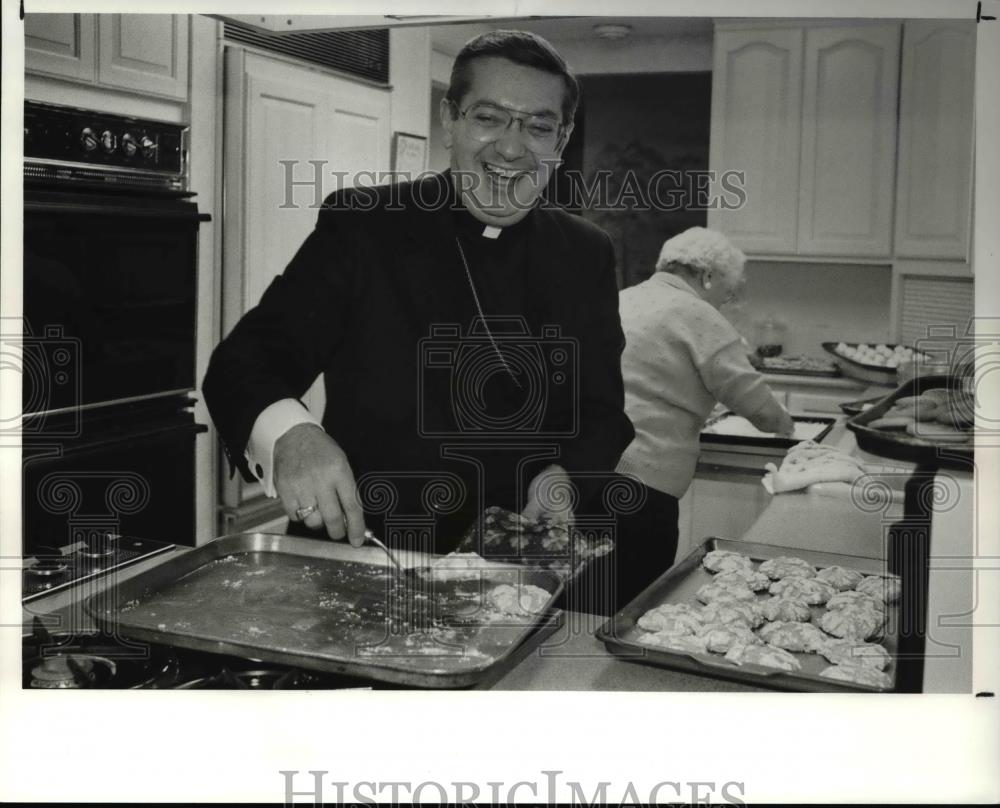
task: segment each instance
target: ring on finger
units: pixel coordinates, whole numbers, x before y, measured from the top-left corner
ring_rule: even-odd
[[[318,506],[315,504],[307,506],[298,508],[295,512],[299,520],[302,521],[311,514],[316,511]]]

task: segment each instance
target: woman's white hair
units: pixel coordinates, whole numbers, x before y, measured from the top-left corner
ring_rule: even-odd
[[[673,271],[673,265],[681,265],[695,271],[711,271],[720,272],[733,279],[739,278],[746,260],[745,254],[728,240],[726,236],[719,232],[701,227],[693,227],[667,240],[662,247],[656,265],[656,271]]]

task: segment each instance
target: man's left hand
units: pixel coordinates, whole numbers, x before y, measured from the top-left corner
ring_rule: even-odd
[[[531,482],[528,489],[528,502],[521,515],[525,518],[535,521],[543,516],[571,527],[574,523],[573,502],[573,488],[568,474],[563,467],[553,464],[542,470]]]

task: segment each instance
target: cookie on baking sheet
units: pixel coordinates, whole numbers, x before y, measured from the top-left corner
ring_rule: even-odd
[[[742,568],[720,573],[713,579],[712,583],[725,586],[745,586],[756,592],[766,590],[770,584],[768,576],[749,568]]]
[[[708,551],[702,561],[705,568],[714,573],[724,572],[739,569],[752,568],[753,562],[749,557],[736,552],[723,550]]]
[[[726,654],[724,658],[738,665],[752,664],[792,671],[801,670],[801,664],[792,654],[780,648],[766,644],[741,644],[733,646]]]
[[[836,664],[822,670],[819,675],[826,678],[865,685],[888,690],[891,686],[891,679],[887,674],[871,666],[859,664]]]
[[[804,601],[788,597],[772,596],[760,604],[761,610],[765,618],[769,621],[802,622],[808,622],[811,618],[812,613],[808,604]]]
[[[772,583],[768,591],[773,595],[804,601],[808,604],[814,605],[823,604],[836,594],[836,590],[831,585],[813,578],[790,576]]]
[[[841,566],[832,566],[821,569],[817,574],[816,578],[829,584],[839,591],[853,590],[864,578],[863,574],[854,570],[848,569]]]
[[[811,578],[816,575],[816,569],[802,558],[788,556],[780,556],[761,563],[759,570],[773,580],[777,580],[792,576]]]
[[[701,617],[684,611],[670,608],[672,604],[652,608],[637,619],[637,625],[644,630],[652,632],[661,632],[673,634],[680,636],[696,633],[701,627]]]
[[[890,662],[890,656],[885,647],[879,644],[847,640],[828,640],[819,651],[827,660],[836,665],[862,665],[874,668],[878,670],[884,670]]]
[[[754,592],[745,585],[720,585],[713,582],[701,586],[696,593],[696,598],[700,601],[707,604],[716,601],[752,601],[756,599]]]
[[[759,629],[758,636],[767,643],[792,652],[817,652],[827,640],[822,631],[811,623],[777,621],[766,624]]]
[[[638,642],[666,650],[693,653],[706,653],[706,647],[704,639],[695,635],[689,635],[679,636],[662,632],[654,632],[652,633],[645,633],[638,637]]]
[[[736,644],[750,644],[759,643],[760,640],[749,627],[739,623],[712,623],[702,627],[699,636],[705,641],[707,650],[714,653],[725,654]]]
[[[880,599],[864,593],[856,591],[839,592],[828,600],[826,606],[827,610],[835,610],[848,607],[865,608],[882,613],[886,612],[886,604]]]
[[[855,607],[844,608],[825,612],[819,617],[819,625],[825,632],[839,638],[865,640],[877,635],[885,619],[879,613],[868,609]]]
[[[704,606],[701,612],[701,617],[703,624],[717,623],[732,624],[742,624],[754,629],[763,623],[764,616],[757,602],[731,601],[715,601]]]
[[[855,591],[880,599],[887,604],[899,600],[901,589],[900,579],[896,576],[867,576],[855,587]]]

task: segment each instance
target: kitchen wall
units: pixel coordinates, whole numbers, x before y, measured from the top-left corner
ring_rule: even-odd
[[[755,345],[755,324],[770,315],[787,325],[785,353],[824,356],[820,343],[826,341],[893,342],[893,330],[891,311],[892,272],[890,266],[748,261],[746,269],[747,281],[745,304],[728,315],[751,345]]]

